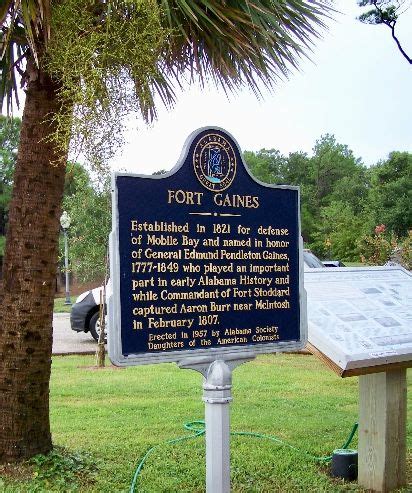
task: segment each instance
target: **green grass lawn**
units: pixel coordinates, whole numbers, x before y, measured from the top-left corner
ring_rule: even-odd
[[[70,313],[72,305],[67,305],[65,304],[66,298],[55,298],[54,303],[54,307],[53,312],[56,313]],[[73,298],[71,298],[72,303],[74,302]]]
[[[51,384],[51,425],[55,445],[74,451],[91,454],[91,461],[97,464],[98,470],[92,479],[86,477],[70,483],[63,490],[57,478],[40,481],[41,476],[14,483],[9,478],[0,483],[6,493],[61,491],[112,493],[128,491],[136,465],[148,448],[161,442],[186,434],[183,423],[204,418],[204,406],[201,400],[202,377],[194,371],[178,369],[173,363],[117,369],[93,370],[94,357],[54,357]],[[235,436],[231,440],[231,474],[232,492],[333,492],[362,491],[356,484],[330,479],[326,467],[310,459],[305,452],[315,456],[325,456],[343,445],[357,419],[358,386],[356,378],[340,379],[312,356],[298,355],[266,355],[235,369],[233,376],[233,402],[231,406],[231,429],[273,435],[300,449],[301,453],[269,440]],[[205,461],[204,436],[195,439],[157,448],[148,459],[139,478],[136,492],[203,492],[205,488]],[[412,447],[412,425],[408,423],[408,447]],[[357,448],[357,436],[350,447]],[[411,409],[409,405],[408,410],[410,423]]]

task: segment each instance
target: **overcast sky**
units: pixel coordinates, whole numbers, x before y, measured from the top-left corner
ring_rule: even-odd
[[[133,122],[128,137],[129,143],[112,163],[113,169],[123,169],[137,173],[149,173],[161,169],[170,169],[177,161],[186,137],[195,129],[209,125],[222,127],[233,135],[243,150],[258,150],[262,148],[275,148],[285,153],[302,150],[310,154],[316,139],[326,133],[333,133],[341,144],[347,144],[367,166],[385,158],[393,150],[412,152],[412,68],[397,50],[387,27],[362,25],[355,17],[361,12],[355,0],[337,0],[336,5],[342,14],[335,14],[335,20],[329,23],[329,29],[317,43],[309,61],[302,61],[299,72],[294,72],[289,79],[279,83],[272,95],[266,92],[262,101],[246,90],[228,100],[224,93],[212,87],[202,90],[196,87],[189,87],[179,95],[177,105],[170,112],[159,108],[159,119],[149,128],[142,123]],[[408,53],[412,57],[412,7],[398,21],[398,35]]]

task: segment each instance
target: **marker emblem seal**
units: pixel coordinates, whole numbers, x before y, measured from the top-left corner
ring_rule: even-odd
[[[200,183],[207,189],[213,192],[220,192],[228,188],[234,180],[236,173],[236,155],[231,143],[223,136],[215,133],[208,133],[202,137],[196,145],[193,155],[193,165],[196,176]]]

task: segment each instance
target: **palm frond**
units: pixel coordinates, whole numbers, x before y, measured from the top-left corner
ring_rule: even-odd
[[[12,0],[4,0],[4,1],[0,6],[0,27],[2,27],[5,21],[12,4],[13,3]]]
[[[3,106],[3,102],[6,101],[7,111],[11,112],[14,100],[18,108],[17,77],[26,56],[32,56],[37,66],[39,66],[39,54],[43,53],[50,37],[51,0],[3,0],[0,10],[0,110]]]
[[[12,43],[7,43],[2,51],[2,55],[0,58],[0,111],[2,111],[4,102],[6,103],[6,108],[7,114],[12,114],[13,102],[19,107],[18,86],[17,79],[19,68],[18,66],[24,54],[23,50],[20,46],[16,46]],[[3,37],[5,37],[7,33],[3,33]]]
[[[258,94],[260,90],[260,83],[271,88],[279,77],[287,77],[291,69],[297,67],[299,59],[312,47],[314,40],[325,27],[324,19],[333,13],[328,0],[311,1],[307,0],[284,0],[276,2],[272,0],[229,0],[225,2],[217,0],[159,0],[164,16],[164,23],[175,32],[165,56],[165,62],[170,66],[174,66],[179,73],[190,73],[191,78],[198,77],[202,84],[207,80],[211,80],[228,90],[233,91],[246,84]]]
[[[160,28],[167,32],[167,42],[158,56],[158,46],[150,51],[158,57],[154,62],[149,55],[146,62],[152,64],[145,77],[140,70],[131,70],[131,79],[135,84],[139,108],[145,118],[149,121],[156,117],[155,98],[156,93],[164,105],[171,106],[175,100],[174,84],[180,84],[181,79],[198,80],[203,84],[210,80],[227,92],[235,92],[241,87],[247,85],[258,97],[262,87],[272,87],[279,78],[287,78],[291,70],[298,66],[299,59],[311,50],[314,40],[325,27],[325,20],[333,11],[328,0],[145,0],[145,7],[161,12]],[[55,2],[52,9],[52,0],[2,0],[0,10],[0,98],[7,102],[7,109],[11,108],[17,85],[15,72],[24,69],[24,55],[30,56],[39,69],[48,47],[51,52],[50,34],[52,17],[55,18],[56,8],[64,7],[68,2]],[[127,22],[132,15],[140,15],[142,0],[113,0],[107,1],[85,2],[86,10],[81,10],[81,16],[92,14],[92,30],[109,33],[109,23],[119,16]],[[123,58],[119,62],[127,69],[130,46],[136,47],[136,40],[141,31],[136,31],[128,41],[122,44]],[[100,67],[97,61],[100,51],[106,55],[105,63],[110,62],[115,68],[117,62],[111,60],[112,56],[104,47],[93,51],[96,56],[91,57],[96,71]],[[74,40],[79,39],[74,35],[64,38],[70,52]],[[53,76],[62,76],[66,63],[55,71]],[[113,43],[113,39],[106,35],[105,46]],[[58,37],[58,29],[54,28],[53,40]],[[73,80],[83,80],[78,73]]]

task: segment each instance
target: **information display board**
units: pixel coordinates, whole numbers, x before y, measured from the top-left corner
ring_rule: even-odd
[[[127,365],[181,360],[192,354],[213,354],[218,358],[230,353],[253,352],[258,353],[301,349],[306,343],[306,317],[299,216],[299,191],[297,187],[264,185],[253,178],[243,163],[239,148],[233,137],[222,129],[209,127],[194,132],[186,142],[180,162],[171,172],[162,175],[146,176],[117,173],[113,175],[113,228],[110,241],[111,273],[114,294],[109,301],[109,356],[116,365]]]
[[[308,342],[339,367],[343,376],[350,370],[371,368],[403,362],[407,366],[412,360],[412,274],[401,267],[365,267],[363,268],[344,268],[314,269],[305,273],[305,286],[308,302]],[[353,372],[348,374],[361,374],[363,371]]]

